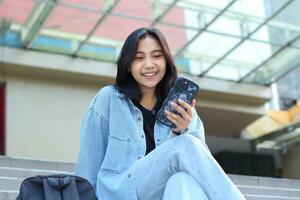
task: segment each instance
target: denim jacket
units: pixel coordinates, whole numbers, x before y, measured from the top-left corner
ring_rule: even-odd
[[[113,86],[106,86],[99,91],[93,99],[83,120],[81,126],[80,146],[78,158],[75,171],[76,175],[83,177],[89,181],[95,189],[99,199],[104,200],[137,200],[135,189],[135,185],[131,173],[131,166],[139,159],[145,156],[146,146],[145,134],[143,128],[143,117],[141,112],[124,94],[120,92]],[[156,148],[170,138],[174,136],[170,128],[156,121],[154,128],[154,136]],[[193,119],[189,126],[189,130],[187,134],[191,134],[199,138],[204,141],[204,131],[202,123],[194,108],[193,111]]]

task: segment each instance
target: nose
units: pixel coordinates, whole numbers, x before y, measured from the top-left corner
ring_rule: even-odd
[[[151,58],[146,58],[145,61],[145,66],[146,68],[150,68],[154,67],[155,64],[153,59],[150,57]]]

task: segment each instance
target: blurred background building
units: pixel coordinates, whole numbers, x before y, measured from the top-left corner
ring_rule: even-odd
[[[207,142],[212,152],[226,172],[240,174],[300,178],[298,170],[300,166],[300,123],[299,82],[300,48],[300,2],[295,0],[109,0],[0,0],[0,153],[4,155],[31,158],[74,162],[78,151],[80,122],[92,98],[102,86],[113,83],[116,72],[116,60],[121,47],[128,34],[139,27],[154,27],[160,29],[167,39],[175,59],[180,75],[190,78],[199,84],[200,90],[197,100],[197,110],[205,125]]]

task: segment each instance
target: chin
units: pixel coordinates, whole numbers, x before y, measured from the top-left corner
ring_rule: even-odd
[[[143,88],[153,89],[157,87],[156,86],[159,84],[157,83],[155,84],[145,84],[144,83]]]
[[[145,85],[146,88],[152,88],[153,89],[154,87],[155,89],[158,84],[155,84],[153,85]]]

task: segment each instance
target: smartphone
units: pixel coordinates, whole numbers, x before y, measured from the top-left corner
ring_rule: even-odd
[[[178,77],[175,81],[167,97],[164,101],[162,105],[162,106],[158,112],[156,117],[159,122],[173,128],[177,126],[169,120],[166,116],[165,111],[167,110],[176,114],[179,114],[171,107],[171,101],[176,102],[180,99],[186,102],[191,105],[193,100],[197,93],[199,89],[199,86],[195,83],[188,79],[182,77]]]

